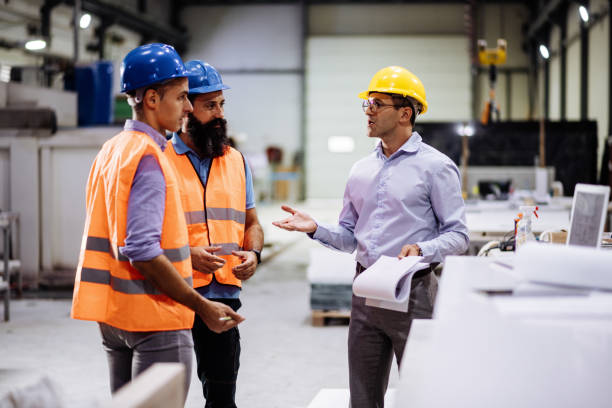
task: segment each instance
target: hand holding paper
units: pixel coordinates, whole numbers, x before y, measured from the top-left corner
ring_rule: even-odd
[[[353,293],[357,296],[366,298],[367,305],[400,311],[407,312],[411,285],[412,273],[425,268],[429,265],[420,262],[423,258],[412,256],[399,259],[395,257],[381,256],[375,263],[358,276],[353,283]]]

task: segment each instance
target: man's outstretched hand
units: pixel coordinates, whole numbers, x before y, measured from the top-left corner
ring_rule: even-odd
[[[307,233],[311,233],[315,232],[317,228],[317,224],[311,216],[307,214],[294,209],[286,205],[282,205],[281,208],[285,211],[291,214],[291,216],[282,220],[278,221],[274,221],[272,224],[282,229],[290,231],[298,231]]]

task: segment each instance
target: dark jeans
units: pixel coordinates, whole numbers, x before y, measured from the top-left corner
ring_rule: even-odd
[[[205,408],[236,408],[235,400],[236,382],[239,368],[240,346],[240,335],[237,327],[219,334],[212,332],[196,314],[192,332],[197,364],[197,372],[202,384],[204,398],[206,399]],[[236,311],[241,307],[240,299],[210,299],[226,304]]]

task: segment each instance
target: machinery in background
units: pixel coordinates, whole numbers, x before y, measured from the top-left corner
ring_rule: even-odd
[[[506,62],[507,54],[507,43],[505,39],[497,39],[497,48],[491,49],[487,49],[487,41],[482,39],[478,41],[478,59],[480,64],[484,66],[489,65],[489,98],[484,107],[481,117],[481,122],[484,126],[493,121],[500,121],[500,112],[499,107],[496,103],[495,98],[495,87],[497,76],[497,66],[504,64]]]

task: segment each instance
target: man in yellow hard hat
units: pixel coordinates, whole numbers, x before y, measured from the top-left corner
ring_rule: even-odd
[[[416,76],[403,67],[391,66],[378,71],[371,80],[368,90],[359,94],[368,120],[368,136],[381,139],[373,153],[357,162],[351,170],[344,194],[344,204],[337,225],[327,225],[317,222],[307,214],[286,206],[281,207],[292,215],[273,224],[287,230],[305,232],[326,246],[350,253],[356,249],[356,275],[360,274],[382,256],[420,256],[431,266],[415,272],[412,279],[408,312],[391,310],[366,305],[365,298],[353,296],[348,343],[351,408],[366,408],[383,407],[393,355],[395,355],[399,365],[413,318],[431,318],[437,287],[437,278],[432,272],[433,267],[448,255],[465,253],[469,242],[458,167],[445,155],[423,142],[421,137],[413,128],[417,116],[426,112],[428,108],[424,87]]]

